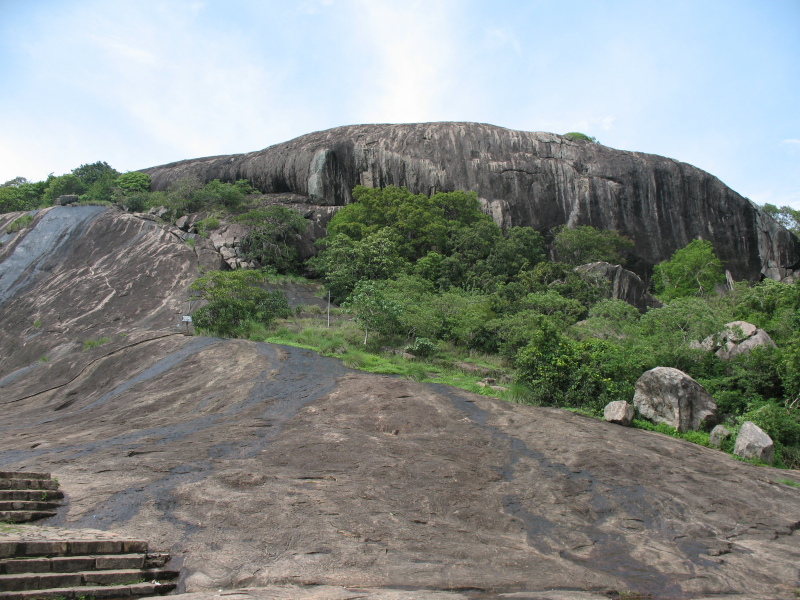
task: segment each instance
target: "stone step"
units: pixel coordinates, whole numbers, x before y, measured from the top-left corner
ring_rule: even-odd
[[[45,557],[68,556],[115,555],[130,553],[147,553],[148,544],[145,540],[123,539],[96,539],[26,540],[20,541],[0,539],[0,558]]]
[[[115,570],[85,571],[70,573],[26,573],[4,574],[0,575],[0,592],[8,592],[38,590],[43,590],[55,588],[69,588],[91,586],[127,586],[140,583],[153,582],[169,582],[177,579],[180,574],[176,571],[161,569],[117,569]]]
[[[51,479],[51,474],[49,473],[20,472],[0,471],[0,479]]]
[[[23,523],[35,520],[51,517],[57,514],[55,511],[45,511],[12,510],[8,511],[0,511],[0,522],[17,523]]]
[[[60,502],[54,502],[38,500],[32,501],[28,501],[18,500],[8,501],[0,499],[0,512],[9,511],[56,511],[60,506]]]
[[[166,594],[172,591],[177,587],[176,583],[159,583],[146,582],[131,585],[102,587],[94,586],[86,586],[24,591],[0,592],[0,600],[114,600],[126,598],[134,598]]]
[[[58,482],[51,479],[45,479],[31,478],[27,479],[13,478],[9,478],[7,479],[0,479],[0,490],[56,490],[59,486]]]
[[[91,556],[72,556],[32,558],[14,558],[0,559],[0,574],[43,573],[68,573],[97,570],[159,568],[164,566],[169,559],[169,555],[158,553],[154,554],[134,553],[127,554]]]
[[[58,490],[0,490],[0,501],[13,501],[17,500],[28,501],[53,501],[63,499],[64,495],[62,491]]]

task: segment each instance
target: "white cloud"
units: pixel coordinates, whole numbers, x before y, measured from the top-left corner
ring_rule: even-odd
[[[455,5],[447,1],[433,3],[418,1],[399,3],[356,0],[353,6],[360,22],[357,30],[365,69],[362,78],[364,85],[359,89],[358,112],[371,122],[406,122],[429,121],[441,117],[447,91],[456,68],[457,48],[451,28],[455,19],[450,15]]]
[[[800,145],[800,139],[786,139],[781,142],[782,144],[793,145]]]

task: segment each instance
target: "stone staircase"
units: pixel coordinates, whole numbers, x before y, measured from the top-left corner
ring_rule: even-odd
[[[28,525],[0,524],[0,600],[89,600],[96,599],[111,600],[164,594],[176,589],[179,572],[163,568],[170,559],[169,554],[148,552],[148,542],[97,530],[76,530]]]
[[[0,522],[21,523],[54,516],[63,499],[63,493],[58,490],[58,482],[52,479],[49,473],[38,473],[4,472],[0,471]]]

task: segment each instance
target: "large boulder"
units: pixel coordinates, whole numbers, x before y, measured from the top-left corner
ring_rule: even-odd
[[[772,464],[774,456],[774,444],[772,439],[759,427],[750,421],[746,421],[741,427],[735,443],[734,454],[749,459],[757,459],[768,464]]]
[[[693,341],[691,347],[708,351],[715,351],[717,356],[724,360],[729,360],[740,354],[747,354],[757,347],[777,347],[767,332],[746,321],[735,321],[726,324],[725,329],[706,338],[701,342]]]
[[[502,226],[530,226],[542,232],[559,225],[585,225],[616,230],[636,241],[635,258],[628,267],[644,277],[652,267],[699,237],[709,240],[735,279],[757,280],[764,276],[784,279],[800,266],[800,244],[796,237],[756,205],[724,185],[718,178],[688,164],[660,156],[619,150],[586,141],[575,141],[553,133],[516,131],[487,124],[443,122],[433,123],[352,125],[313,133],[256,152],[188,160],[143,170],[151,176],[153,190],[163,190],[185,176],[206,182],[216,179],[232,182],[245,177],[263,193],[292,193],[305,197],[310,204],[338,206],[350,203],[355,185],[377,188],[389,185],[406,186],[415,193],[461,190],[475,191],[487,212]]]
[[[649,308],[657,308],[664,305],[647,291],[647,284],[635,273],[624,268],[620,265],[615,265],[602,261],[576,266],[576,271],[594,275],[607,280],[610,284],[609,294],[611,298],[623,300],[643,312]]]
[[[626,401],[613,401],[606,405],[604,409],[604,419],[609,422],[619,424],[625,426],[629,426],[633,420],[635,413],[633,406]]]
[[[636,389],[633,401],[637,411],[646,418],[657,423],[664,423],[682,432],[701,429],[704,425],[716,423],[717,417],[717,407],[711,395],[700,384],[687,374],[677,369],[666,367],[656,367],[643,374],[636,383]]]

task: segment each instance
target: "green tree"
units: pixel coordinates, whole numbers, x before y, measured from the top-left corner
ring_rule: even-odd
[[[265,281],[265,275],[262,271],[248,270],[212,271],[195,281],[190,287],[194,298],[208,301],[207,305],[195,311],[193,316],[195,327],[223,337],[246,337],[252,322],[267,326],[277,318],[291,316],[291,311],[285,293],[279,290],[267,291],[261,287]]]
[[[297,244],[302,234],[307,230],[309,223],[296,209],[280,206],[271,206],[266,208],[259,208],[243,214],[234,219],[249,227],[249,234],[242,240],[241,248],[247,261],[255,260],[264,265],[270,265],[282,273],[293,271],[299,268]]]
[[[554,236],[554,249],[558,261],[575,266],[598,261],[603,261],[615,264],[625,264],[624,253],[634,248],[634,242],[628,238],[615,231],[597,229],[591,226],[580,226],[572,228],[565,226],[559,226],[553,230]]]
[[[780,208],[774,205],[767,203],[762,207],[765,212],[771,216],[788,230],[793,232],[795,235],[800,236],[800,211],[792,208],[788,206],[784,206]]]
[[[564,137],[573,141],[587,141],[595,143],[599,143],[599,141],[594,137],[578,132],[571,132],[564,134]]]
[[[127,195],[132,195],[136,193],[146,192],[150,192],[151,180],[150,175],[140,172],[133,171],[125,173],[119,176],[116,181],[116,185]]]
[[[46,182],[31,182],[23,177],[18,177],[0,185],[0,213],[19,211],[26,211],[36,208],[41,204],[44,193],[47,186]]]
[[[399,245],[395,236],[389,227],[384,227],[359,240],[355,240],[345,234],[330,236],[325,241],[325,250],[309,262],[309,266],[318,273],[323,275],[334,300],[340,301],[346,299],[361,280],[377,280],[393,278],[409,269],[409,263],[400,254]]]
[[[72,170],[72,174],[79,178],[84,185],[88,188],[102,179],[107,178],[115,179],[121,175],[118,171],[103,161],[99,161],[91,164],[83,164]]]
[[[367,344],[369,331],[373,331],[385,335],[393,333],[399,324],[400,306],[385,296],[385,282],[362,280],[355,287],[343,306],[353,316],[356,321],[364,330],[365,334],[363,344]]]
[[[66,195],[81,195],[86,191],[87,187],[78,176],[71,174],[67,174],[57,177],[48,177],[47,186],[43,195],[43,199],[47,204],[52,205],[59,196]]]
[[[673,254],[672,258],[655,266],[653,280],[657,296],[663,301],[668,302],[676,298],[705,295],[714,291],[715,285],[725,283],[725,277],[722,263],[715,254],[712,244],[706,240],[696,239],[684,248],[677,251]]]

